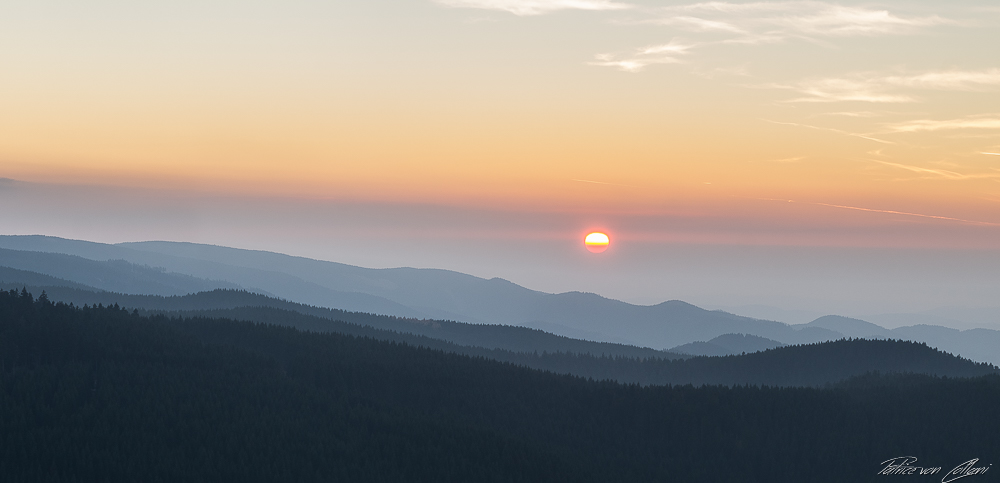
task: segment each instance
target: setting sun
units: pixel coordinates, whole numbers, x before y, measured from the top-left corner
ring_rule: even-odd
[[[594,253],[600,253],[604,251],[608,248],[610,241],[608,235],[598,232],[588,234],[585,238],[585,244],[588,250]]]

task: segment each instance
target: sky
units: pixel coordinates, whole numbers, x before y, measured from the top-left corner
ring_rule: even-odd
[[[18,211],[0,215],[4,234],[41,234],[108,242],[166,239],[270,250],[371,267],[409,266],[453,269],[488,278],[498,276],[544,292],[589,291],[640,304],[678,298],[706,306],[767,305],[792,310],[854,314],[918,311],[947,306],[994,307],[1000,260],[1000,58],[1000,8],[992,1],[782,2],[711,2],[578,0],[88,1],[12,1],[0,5],[0,174],[0,198]],[[584,234],[604,230],[613,240],[607,253],[591,254],[582,247]]]

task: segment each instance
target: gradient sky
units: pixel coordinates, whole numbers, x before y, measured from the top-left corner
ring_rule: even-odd
[[[0,4],[0,174],[3,199],[26,206],[19,216],[5,215],[4,233],[37,233],[112,242],[158,238],[268,249],[369,266],[433,266],[504,278],[541,290],[589,290],[632,301],[684,298],[705,304],[765,302],[786,307],[855,310],[901,310],[910,305],[995,305],[988,290],[1000,280],[988,276],[1000,253],[1000,6],[991,1],[783,2],[710,2],[578,0],[417,0],[86,2],[33,0]],[[614,240],[599,269],[579,253],[583,233],[605,228]],[[785,284],[753,286],[757,266],[775,268],[801,292],[790,299]],[[879,309],[872,290],[904,282],[916,290]],[[831,266],[802,260],[825,260],[860,267],[855,276],[822,277]],[[903,254],[875,277],[865,270],[886,254]],[[665,260],[684,260],[690,281],[682,284]],[[951,277],[969,284],[939,286]]]

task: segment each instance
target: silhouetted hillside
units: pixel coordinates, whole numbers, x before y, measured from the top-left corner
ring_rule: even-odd
[[[815,327],[834,331],[851,337],[870,338],[889,338],[893,336],[891,331],[875,324],[862,320],[847,317],[832,315],[828,315],[816,319],[806,324],[792,327]]]
[[[565,346],[575,350],[564,352],[520,351],[460,345],[417,335],[383,330],[270,308],[243,307],[226,310],[174,312],[169,314],[190,317],[226,318],[293,327],[302,330],[339,333],[397,342],[521,365],[532,368],[602,380],[609,379],[624,383],[653,384],[702,384],[792,386],[821,386],[873,371],[885,373],[917,373],[953,377],[973,377],[997,372],[994,367],[962,359],[913,342],[884,340],[845,340],[801,346],[789,346],[746,355],[721,357],[667,358],[658,353],[659,357],[627,355],[643,349],[607,344],[600,347],[587,347],[588,342],[565,339]],[[522,336],[515,329],[493,326],[491,333]],[[521,336],[502,344],[506,347],[526,346]],[[539,345],[554,345],[548,337],[530,341]],[[608,349],[606,353],[594,353],[594,349]],[[357,314],[360,320],[364,320],[364,314]]]
[[[126,260],[136,264],[165,268],[170,271],[210,280],[225,280],[242,287],[311,305],[354,311],[386,314],[407,317],[427,317],[427,314],[384,298],[366,293],[349,286],[341,290],[332,289],[283,272],[278,264],[272,270],[233,265],[197,258],[190,258],[136,250],[120,245],[113,245],[43,236],[0,236],[0,247],[44,253],[54,253],[69,254],[97,261],[115,259]],[[124,290],[111,290],[129,293],[143,293]],[[38,271],[49,273],[43,269]],[[192,293],[198,290],[183,293]]]
[[[4,289],[8,290],[12,288],[20,289],[24,286],[43,287],[54,287],[67,288],[88,291],[99,291],[99,289],[82,284],[32,271],[20,270],[4,266],[0,266],[0,284],[4,285]],[[40,290],[34,292],[40,294]]]
[[[885,459],[912,453],[947,470],[972,457],[1000,454],[1000,420],[992,416],[1000,399],[1000,378],[993,376],[970,380],[870,376],[826,390],[743,387],[641,387],[596,382],[395,343],[335,334],[309,334],[286,328],[218,319],[143,317],[118,308],[77,309],[32,299],[29,293],[0,292],[0,473],[9,482],[338,481],[364,482],[429,481],[614,481],[813,482],[874,480]]]
[[[1,274],[5,277],[21,275],[25,270],[104,290],[133,294],[179,295],[221,288],[242,288],[235,283],[200,279],[189,275],[174,273],[167,273],[165,269],[139,265],[122,260],[95,261],[72,255],[11,250],[0,248],[0,266],[11,268],[21,272],[5,272]],[[31,282],[27,280],[8,280],[12,282]]]
[[[693,355],[708,356],[717,356],[734,355],[749,352],[757,352],[784,346],[782,343],[761,337],[745,334],[725,334],[705,342],[695,342],[675,347],[669,350],[673,352]]]
[[[330,324],[329,321],[340,321],[359,326],[368,326],[388,331],[420,335],[453,343],[460,346],[474,346],[490,349],[501,349],[514,352],[565,352],[612,356],[673,358],[684,357],[677,354],[639,347],[573,339],[523,327],[458,323],[450,321],[414,319],[314,307],[243,291],[221,290],[169,297],[96,292],[66,287],[35,287],[27,287],[33,294],[46,291],[50,300],[78,305],[117,305],[131,309],[140,309],[143,313],[172,312],[189,316],[198,315],[225,317],[299,327],[304,330],[327,331],[356,334],[342,324]],[[22,289],[22,285],[6,286],[0,284],[2,288]],[[295,316],[292,312],[311,316],[307,318]],[[280,309],[276,311],[261,310],[265,308]],[[378,337],[376,331],[366,335]]]

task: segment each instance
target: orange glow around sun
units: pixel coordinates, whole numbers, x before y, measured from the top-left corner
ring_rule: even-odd
[[[604,251],[608,248],[610,241],[608,235],[598,232],[589,233],[585,238],[585,247],[591,252],[596,253],[600,253]]]

